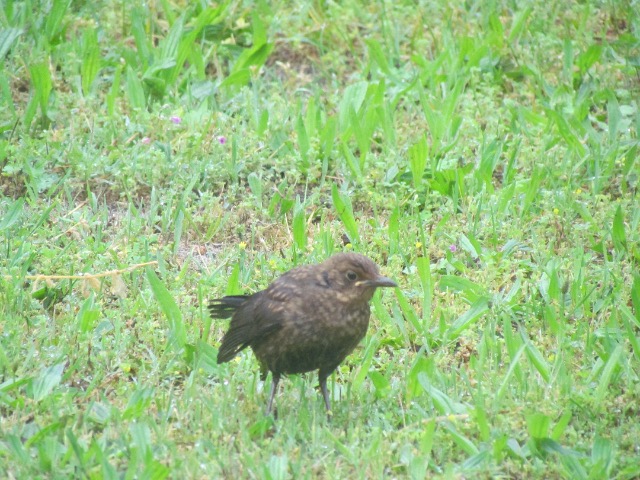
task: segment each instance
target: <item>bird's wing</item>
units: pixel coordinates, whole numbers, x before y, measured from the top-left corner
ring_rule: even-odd
[[[309,274],[313,271],[303,267],[288,272],[277,279],[266,289],[249,296],[228,296],[210,303],[209,310],[214,318],[227,318],[232,317],[229,328],[223,339],[218,355],[218,363],[222,363],[230,360],[239,352],[246,347],[266,340],[269,336],[283,328],[286,321],[294,316],[304,318],[304,314],[315,308],[305,300],[302,295],[311,287],[315,277]]]
[[[241,296],[227,297],[213,301],[208,308],[214,318],[226,318],[233,316],[229,328],[223,339],[218,353],[217,362],[222,363],[229,361],[240,351],[258,341],[266,339],[268,336],[282,328],[288,295],[283,295],[279,290],[270,288],[248,297]]]

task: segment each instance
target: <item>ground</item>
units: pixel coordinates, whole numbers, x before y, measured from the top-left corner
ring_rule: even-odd
[[[640,382],[639,174],[640,12],[637,1],[531,1],[225,2],[51,2],[3,2],[0,17],[0,341],[0,473],[3,478],[79,477],[104,478],[636,478],[640,477]],[[371,257],[400,287],[375,294],[368,336],[329,380],[334,417],[327,421],[314,374],[284,378],[276,399],[278,419],[263,414],[270,381],[261,382],[256,359],[246,350],[229,364],[216,364],[217,349],[228,324],[208,318],[206,302],[221,295],[256,292],[295,265],[319,262],[338,251],[356,251]]]

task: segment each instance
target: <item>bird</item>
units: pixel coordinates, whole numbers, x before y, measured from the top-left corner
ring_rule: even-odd
[[[328,417],[332,416],[331,406],[327,385],[327,378],[355,348],[365,335],[368,328],[370,313],[369,302],[378,287],[397,287],[396,281],[380,274],[378,266],[366,256],[351,252],[334,254],[322,263],[297,267],[283,274],[266,288],[251,295],[232,295],[212,300],[209,305],[209,311],[213,319],[231,319],[228,330],[223,336],[217,357],[217,364],[228,362],[247,346],[252,349],[261,367],[261,377],[264,381],[269,371],[273,375],[266,411],[267,416],[271,414],[278,384],[283,375],[304,373],[317,370],[319,383]]]

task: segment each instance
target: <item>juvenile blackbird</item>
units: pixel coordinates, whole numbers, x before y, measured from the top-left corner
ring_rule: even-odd
[[[291,270],[280,277],[263,290],[248,296],[227,296],[212,301],[208,307],[213,318],[231,318],[229,329],[223,338],[217,357],[217,364],[229,361],[239,352],[250,345],[261,366],[263,380],[269,370],[272,374],[272,384],[266,414],[271,413],[278,382],[283,374],[294,374],[318,370],[319,383],[327,411],[331,415],[330,402],[326,383],[328,377],[357,345],[364,336],[368,328],[370,313],[369,303],[377,287],[397,287],[396,282],[379,274],[377,265],[367,257],[353,253],[339,253],[319,264],[299,267]]]

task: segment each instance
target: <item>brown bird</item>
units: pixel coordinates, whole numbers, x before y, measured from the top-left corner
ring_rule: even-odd
[[[391,279],[381,275],[376,264],[365,256],[353,253],[339,253],[319,264],[299,267],[291,270],[280,277],[263,290],[248,296],[227,296],[212,301],[208,307],[213,318],[231,318],[229,329],[223,338],[217,357],[218,364],[230,361],[236,354],[248,346],[252,348],[261,366],[263,380],[269,370],[272,374],[272,384],[266,414],[271,413],[278,382],[283,374],[295,374],[318,370],[319,383],[327,411],[331,415],[330,402],[326,384],[328,377],[357,345],[364,336],[368,328],[370,313],[369,303],[377,287],[397,287],[396,283]]]

